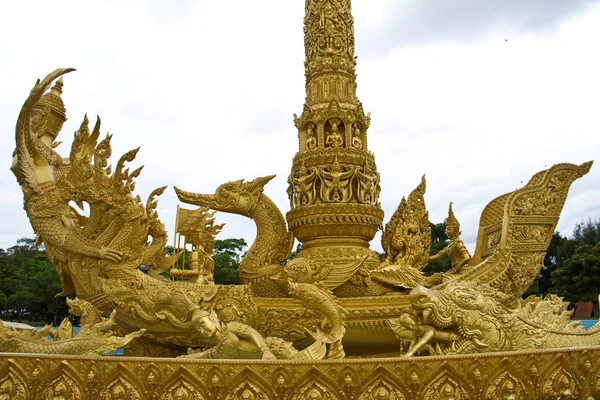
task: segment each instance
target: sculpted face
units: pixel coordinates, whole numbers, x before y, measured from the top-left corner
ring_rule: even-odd
[[[458,236],[458,232],[455,226],[450,224],[446,226],[446,234],[452,241],[452,239],[456,239]]]
[[[453,324],[452,315],[452,308],[448,300],[443,294],[434,292],[422,286],[417,286],[410,292],[409,297],[412,306],[416,311],[421,313],[423,322],[428,325],[432,325],[438,328],[443,329],[450,328]]]
[[[193,324],[197,331],[203,335],[209,338],[214,337],[217,332],[217,327],[209,317],[206,316],[194,321],[193,320]]]

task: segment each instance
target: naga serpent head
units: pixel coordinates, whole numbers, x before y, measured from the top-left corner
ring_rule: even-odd
[[[219,186],[214,194],[200,194],[188,192],[175,188],[179,200],[185,203],[201,206],[214,210],[243,215],[250,217],[252,214],[262,192],[264,187],[276,175],[272,175],[264,177],[260,177],[248,182],[241,180],[225,183]]]
[[[421,286],[418,286],[411,290],[409,297],[412,306],[422,318],[423,323],[434,326],[441,329],[446,329],[453,326],[453,310],[452,303],[445,293],[434,291]]]
[[[66,298],[66,302],[69,308],[69,312],[73,315],[80,317],[82,316],[85,311],[85,305],[84,301],[77,298],[73,299]]]

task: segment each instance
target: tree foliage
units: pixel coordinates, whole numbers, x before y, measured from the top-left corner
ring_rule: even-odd
[[[238,270],[239,264],[244,254],[244,250],[247,246],[246,241],[242,238],[237,239],[233,239],[215,240],[214,245],[214,252],[213,256],[214,266],[214,280],[216,284],[239,284]]]
[[[600,242],[600,220],[588,220],[577,223],[570,238],[563,236],[558,232],[554,233],[545,257],[543,266],[537,278],[524,296],[534,295],[543,296],[549,293],[557,294],[570,301],[591,301],[597,303],[600,290],[600,281],[596,278],[600,264],[600,260],[594,252]]]
[[[55,298],[56,294],[61,292],[59,277],[48,258],[44,249],[35,247],[35,239],[23,238],[18,240],[16,245],[6,250],[0,248],[0,307],[3,319],[22,321],[25,317],[33,322],[38,321],[57,323],[67,314],[67,307],[64,298]]]
[[[563,266],[553,271],[551,275],[552,285],[549,291],[557,293],[569,301],[592,301],[597,302],[600,291],[600,242],[593,246],[587,244],[577,248],[574,255],[565,261]]]
[[[435,255],[449,245],[450,241],[446,233],[446,223],[444,222],[436,224],[429,223],[431,230],[431,238],[430,255]],[[451,269],[451,261],[447,256],[431,262],[422,270],[426,273],[445,272]]]

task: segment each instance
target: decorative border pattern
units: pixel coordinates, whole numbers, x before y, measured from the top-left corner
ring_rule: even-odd
[[[69,398],[86,399],[90,398],[111,399],[118,393],[127,393],[127,399],[273,399],[373,399],[377,398],[398,399],[440,399],[450,397],[457,399],[495,399],[513,395],[520,399],[597,398],[600,394],[600,346],[592,347],[454,356],[409,358],[350,359],[319,361],[197,360],[167,358],[92,357],[33,355],[0,353],[0,387],[6,388],[14,400],[52,398],[58,389]]]

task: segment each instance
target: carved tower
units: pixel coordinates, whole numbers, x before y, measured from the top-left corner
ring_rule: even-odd
[[[365,114],[361,103],[357,100],[354,47],[354,31],[350,0],[306,0],[304,26],[306,97],[302,114],[294,119],[298,132],[299,150],[294,157],[288,187],[291,209],[287,214],[288,225],[302,245],[303,250],[298,257],[307,259],[319,270],[332,263],[337,264],[331,273],[352,274],[350,266],[360,256],[374,265],[378,262],[373,251],[369,250],[369,243],[382,225],[383,213],[378,200],[380,191],[379,178],[373,154],[368,151],[367,132],[371,117]]]

